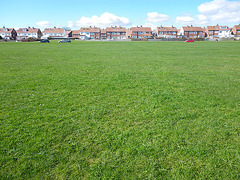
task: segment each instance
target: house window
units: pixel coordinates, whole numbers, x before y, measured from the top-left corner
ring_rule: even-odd
[[[219,33],[222,33],[222,31],[219,31]]]
[[[92,33],[91,31],[91,35],[94,35],[93,31]]]
[[[195,31],[194,34],[197,34],[197,31]]]
[[[111,33],[114,35],[115,35],[115,32]]]
[[[142,32],[138,32],[139,36],[141,33]]]

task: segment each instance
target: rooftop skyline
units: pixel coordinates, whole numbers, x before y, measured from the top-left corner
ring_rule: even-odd
[[[148,2],[139,0],[127,1],[126,0],[109,2],[105,0],[99,1],[94,0],[81,2],[77,0],[64,1],[60,0],[50,0],[52,1],[43,0],[39,2],[28,0],[22,1],[12,0],[10,5],[6,0],[2,4],[2,8],[0,12],[1,19],[0,26],[18,28],[31,26],[43,29],[46,27],[69,27],[72,29],[79,29],[80,27],[93,26],[102,28],[110,26],[124,26],[128,28],[140,25],[152,27],[154,29],[159,25],[170,26],[174,25],[179,28],[182,26],[188,25],[201,26],[201,27],[218,24],[232,26],[240,23],[240,0],[198,0],[192,1],[188,0],[184,1],[168,0],[169,1],[155,0]]]

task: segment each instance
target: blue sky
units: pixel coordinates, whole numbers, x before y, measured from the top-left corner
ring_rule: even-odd
[[[196,25],[203,26],[220,24],[232,26],[240,23],[240,0],[187,0],[183,1],[175,0],[154,0],[150,1],[134,0],[109,1],[104,0],[98,1],[94,0],[90,1],[68,0],[70,1],[54,0],[46,0],[36,1],[28,0],[22,1],[16,0],[6,1],[6,0],[1,3],[3,8],[1,8],[0,15],[0,26],[13,27],[15,28],[33,26],[42,28],[47,27],[71,27],[71,29],[78,29],[83,26],[95,25],[99,27],[104,27],[114,25],[121,25],[127,27],[139,25],[155,27],[161,25],[168,26],[173,25],[179,27],[183,25]]]

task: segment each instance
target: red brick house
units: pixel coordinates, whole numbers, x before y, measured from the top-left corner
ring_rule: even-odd
[[[101,32],[100,28],[95,27],[91,27],[92,26],[88,27],[82,27],[80,30],[80,36],[85,37],[84,39],[88,39],[99,40],[100,38],[100,32]]]
[[[124,27],[118,26],[120,27],[114,26],[115,27],[111,26],[113,27],[107,27],[106,30],[107,39],[118,40],[122,39],[126,39],[126,28]]]
[[[182,27],[180,31],[180,35],[186,38],[205,38],[205,30],[201,27],[193,27],[192,25],[190,26],[186,26]]]
[[[138,27],[133,27],[129,29],[133,32],[132,33],[131,37],[135,39],[139,39],[146,38],[148,39],[153,38],[151,27],[147,27],[137,26]]]
[[[103,28],[100,32],[100,39],[107,39],[107,31],[104,29]]]
[[[176,38],[177,36],[178,31],[177,28],[172,26],[173,27],[167,27],[159,26],[161,27],[157,27],[156,32],[157,37],[165,37],[172,38]]]
[[[234,27],[232,29],[232,33],[234,36],[235,37],[240,37],[240,24],[238,25],[234,25]]]

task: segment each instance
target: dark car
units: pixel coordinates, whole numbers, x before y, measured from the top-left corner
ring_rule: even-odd
[[[49,43],[49,40],[45,39],[43,39],[38,42],[40,43]]]
[[[69,39],[65,39],[58,41],[58,43],[70,43],[72,41]]]

